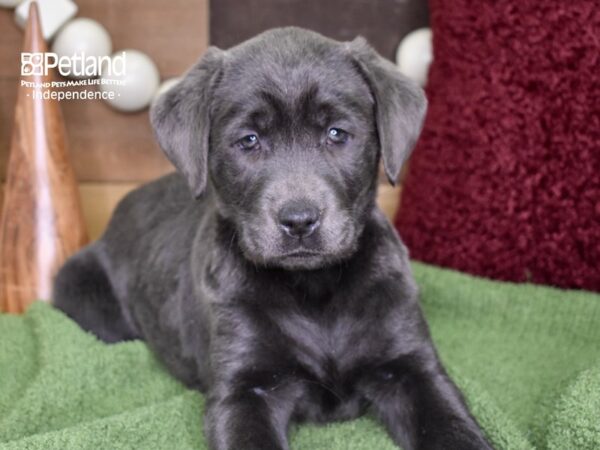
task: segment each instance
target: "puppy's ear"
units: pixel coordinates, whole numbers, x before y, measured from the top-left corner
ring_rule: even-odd
[[[206,187],[207,180],[210,122],[210,112],[211,94],[221,72],[223,56],[223,52],[215,47],[210,47],[202,57],[185,75],[182,80],[157,99],[152,106],[150,112],[150,120],[159,144],[166,155],[180,173],[184,175],[194,196],[199,197]]]
[[[376,103],[376,120],[384,167],[388,179],[391,184],[395,185],[402,165],[408,158],[420,133],[427,106],[427,102],[423,90],[415,83],[400,73],[396,66],[379,55],[368,44],[364,38],[359,37],[346,45],[361,73],[369,85]]]

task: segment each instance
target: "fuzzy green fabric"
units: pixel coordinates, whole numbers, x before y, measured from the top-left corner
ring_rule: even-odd
[[[439,351],[451,374],[466,396],[474,414],[497,449],[600,449],[600,296],[592,293],[558,290],[546,287],[495,282],[415,263],[414,272],[421,289],[423,306]],[[35,303],[24,316],[0,315],[0,449],[206,449],[202,434],[203,397],[198,393],[187,390],[165,372],[142,342],[130,342],[109,346],[84,333],[70,320],[44,303]],[[295,427],[290,434],[293,450],[383,450],[395,448],[381,427],[368,416],[358,420],[321,427],[309,425]]]

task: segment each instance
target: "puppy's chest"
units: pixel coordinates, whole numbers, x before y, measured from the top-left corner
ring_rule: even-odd
[[[314,421],[340,420],[356,417],[364,407],[360,393],[360,385],[378,364],[387,358],[385,328],[382,324],[347,315],[340,315],[325,320],[300,314],[292,314],[280,319],[279,326],[282,333],[277,352],[281,357],[291,362],[292,366],[286,375],[295,382],[303,386],[303,394],[296,413],[299,418]]]
[[[340,315],[333,317],[318,317],[294,313],[277,318],[277,323],[282,335],[281,345],[299,362],[317,374],[324,373],[336,369],[338,372],[348,370],[373,353],[382,350],[382,341],[383,337],[381,332],[383,324],[348,315]]]

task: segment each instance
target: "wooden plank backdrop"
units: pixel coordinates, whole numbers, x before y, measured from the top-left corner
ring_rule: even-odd
[[[312,28],[339,39],[348,39],[362,33],[386,56],[391,59],[396,45],[407,32],[427,24],[427,9],[425,0],[359,0],[349,4],[343,0],[327,2],[300,0],[212,0],[209,20],[209,0],[75,0],[79,8],[78,17],[89,17],[105,25],[112,38],[114,51],[130,48],[138,49],[148,54],[157,63],[162,79],[180,75],[202,54],[210,42],[225,49],[267,28],[291,24]],[[116,203],[128,192],[143,182],[159,176],[173,169],[161,153],[153,138],[146,111],[130,114],[116,112],[101,101],[62,101],[73,166],[80,184],[83,210],[90,238],[95,239],[102,233]],[[0,9],[0,158],[0,180],[4,180],[20,69],[20,55],[23,33],[15,24],[12,10]],[[388,217],[393,218],[397,207],[400,190],[382,182],[379,188],[378,202]],[[331,17],[335,17],[339,26],[331,27]],[[0,206],[2,202],[2,192],[0,188]]]
[[[114,51],[130,48],[141,50],[150,56],[157,65],[162,79],[180,75],[198,58],[208,45],[208,0],[76,0],[79,10],[77,17],[88,17],[101,23],[108,31],[112,38]],[[65,101],[61,103],[67,129],[71,152],[71,159],[80,182],[138,182],[151,179],[171,170],[171,166],[162,155],[152,136],[147,111],[130,114],[116,112],[102,101]],[[12,10],[0,9],[0,129],[0,178],[4,179],[10,139],[20,66],[20,54],[24,32],[15,25]]]
[[[427,0],[265,0],[212,0],[210,11],[210,43],[223,48],[228,48],[270,28],[285,26],[297,26],[313,30],[338,40],[351,40],[360,35],[366,38],[384,57],[394,60],[398,45],[406,34],[418,28],[427,26],[429,22]]]
[[[91,240],[97,239],[105,229],[115,206],[121,198],[134,188],[139,184],[135,182],[120,182],[118,183],[110,182],[108,183],[84,183],[80,184],[80,190],[83,212],[86,223],[88,234]],[[401,188],[390,186],[382,182],[378,188],[378,193],[377,202],[379,206],[390,220],[394,218],[397,210]],[[2,197],[3,193],[0,188],[0,207],[2,204]]]

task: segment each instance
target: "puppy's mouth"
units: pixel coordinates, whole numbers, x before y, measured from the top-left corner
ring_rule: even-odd
[[[282,258],[299,258],[318,257],[324,255],[320,252],[302,249],[299,249],[282,255]]]
[[[351,255],[356,250],[355,228],[346,225],[340,228],[336,233],[325,227],[320,230],[307,236],[294,237],[283,234],[279,228],[274,226],[266,226],[261,222],[257,224],[247,223],[240,224],[238,242],[245,257],[256,264],[267,267],[291,270],[312,270],[322,268],[336,264]]]
[[[320,268],[324,266],[328,255],[322,252],[304,249],[299,249],[285,253],[276,258],[278,265],[284,268],[294,270],[311,270]]]

